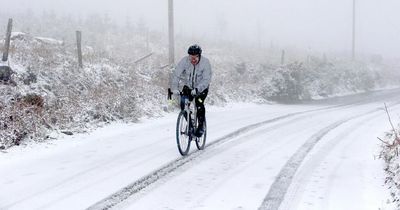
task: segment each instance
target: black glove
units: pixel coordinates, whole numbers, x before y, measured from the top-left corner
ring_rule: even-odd
[[[171,100],[172,98],[172,94],[173,94],[170,88],[168,88],[168,100]]]

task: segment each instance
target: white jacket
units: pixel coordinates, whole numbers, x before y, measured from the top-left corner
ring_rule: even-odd
[[[199,63],[195,65],[191,64],[189,56],[185,56],[177,65],[174,70],[172,75],[170,88],[171,87],[172,91],[182,91],[183,86],[185,85],[192,89],[197,88],[199,92],[203,92],[207,88],[209,87],[211,80],[212,75],[211,66],[209,61],[206,57],[202,56],[200,58]]]

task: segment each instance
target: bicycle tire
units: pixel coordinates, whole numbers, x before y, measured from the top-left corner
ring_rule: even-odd
[[[176,134],[177,146],[180,154],[183,156],[187,155],[189,151],[190,147],[190,140],[191,142],[190,135],[188,129],[188,122],[185,117],[186,112],[185,111],[181,111],[178,116],[177,120],[176,129]]]
[[[203,150],[205,146],[207,134],[207,125],[205,120],[203,127],[204,125],[204,132],[202,136],[201,137],[197,137],[196,140],[196,146],[198,150]]]

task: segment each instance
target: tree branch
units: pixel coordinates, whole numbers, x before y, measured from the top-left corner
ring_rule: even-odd
[[[386,112],[391,126],[394,134],[395,136],[395,140],[399,141],[397,140],[399,139],[396,131],[391,120],[391,117],[390,117],[386,103],[384,103],[385,107],[385,110]]]
[[[391,146],[391,144],[385,141],[378,137],[377,136],[378,140],[379,140],[388,146]]]

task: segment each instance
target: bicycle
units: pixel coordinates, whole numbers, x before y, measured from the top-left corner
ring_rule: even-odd
[[[203,125],[204,127],[204,132],[202,136],[198,138],[195,134],[196,129],[197,131],[198,125],[196,102],[195,97],[190,101],[186,96],[184,99],[184,109],[180,111],[178,115],[176,127],[176,136],[177,146],[179,151],[182,156],[186,156],[190,149],[190,145],[193,140],[196,142],[196,146],[198,150],[203,150],[205,146],[206,139],[207,133],[207,128],[206,119]]]

